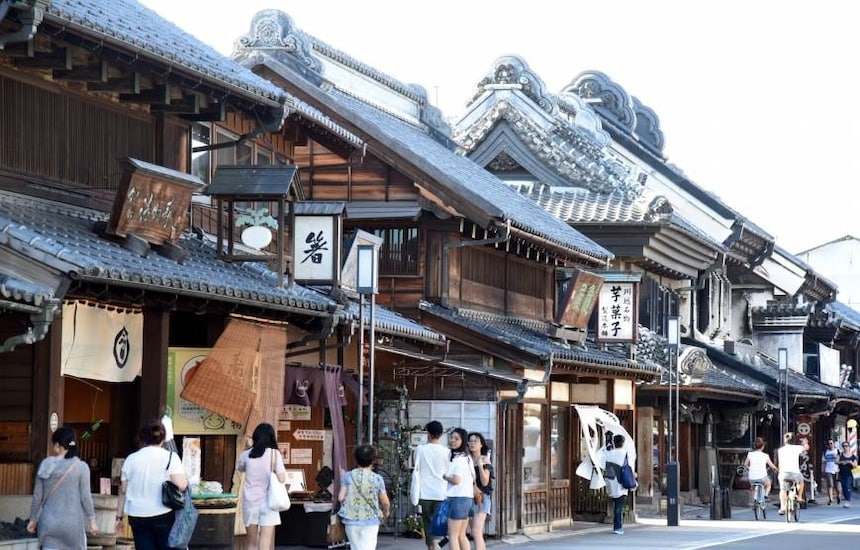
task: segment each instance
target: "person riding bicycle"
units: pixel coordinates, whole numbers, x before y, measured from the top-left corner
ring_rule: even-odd
[[[764,451],[767,442],[761,437],[756,437],[754,444],[755,450],[749,452],[744,462],[744,466],[748,471],[748,477],[750,484],[750,490],[755,498],[755,484],[760,482],[763,486],[766,500],[771,490],[771,479],[768,473],[768,466],[775,471],[779,470]]]
[[[779,468],[779,472],[778,476],[780,483],[780,505],[779,514],[784,516],[786,508],[787,493],[791,488],[792,482],[798,486],[797,495],[800,502],[804,493],[804,480],[800,470],[800,456],[804,451],[808,450],[808,443],[800,444],[793,444],[794,436],[793,432],[787,432],[783,437],[784,445],[777,450],[777,460]]]

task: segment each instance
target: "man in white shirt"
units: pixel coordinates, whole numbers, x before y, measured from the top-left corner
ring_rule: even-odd
[[[778,476],[780,483],[780,507],[779,514],[785,515],[787,492],[790,488],[792,482],[797,483],[798,489],[798,505],[804,493],[804,481],[800,469],[800,456],[804,451],[808,450],[808,444],[805,440],[803,445],[797,444],[793,444],[794,435],[791,431],[783,435],[784,445],[777,450],[777,459],[779,470]]]
[[[423,521],[425,541],[428,550],[439,549],[435,538],[430,535],[430,525],[437,509],[445,499],[448,485],[442,476],[447,472],[450,460],[450,450],[444,445],[440,441],[444,431],[441,423],[437,421],[431,421],[424,427],[428,434],[428,442],[415,448],[413,457],[414,471],[413,475],[418,475],[419,483],[419,504]]]

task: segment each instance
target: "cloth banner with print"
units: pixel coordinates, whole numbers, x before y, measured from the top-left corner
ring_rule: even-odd
[[[141,374],[142,364],[143,329],[143,314],[139,312],[106,309],[79,302],[63,305],[62,322],[62,342],[61,371],[62,375],[109,382],[131,382]]]
[[[605,456],[606,448],[603,442],[609,439],[609,434],[624,436],[628,459],[630,463],[635,464],[636,459],[635,442],[614,413],[595,406],[573,405],[580,419],[582,440],[587,450],[587,455],[576,469],[576,474],[580,477],[590,480],[590,489],[599,489],[605,486],[604,473],[606,463]]]

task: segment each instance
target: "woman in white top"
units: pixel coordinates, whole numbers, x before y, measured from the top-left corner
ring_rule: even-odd
[[[748,477],[750,484],[750,491],[754,493],[754,488],[753,484],[760,482],[764,486],[765,497],[770,494],[771,488],[771,479],[767,471],[768,466],[775,471],[778,470],[764,450],[766,443],[764,439],[760,437],[756,437],[754,444],[755,450],[749,452],[744,462],[744,466],[748,469]]]
[[[428,423],[425,428],[428,434],[428,443],[418,446],[414,451],[414,471],[413,475],[417,475],[419,486],[418,490],[425,544],[429,550],[437,549],[436,538],[430,534],[432,520],[437,510],[447,496],[447,483],[443,478],[449,468],[450,450],[440,441],[443,435],[443,427],[441,423],[435,420]]]
[[[471,507],[474,500],[474,466],[467,447],[467,432],[461,428],[456,428],[449,434],[449,447],[451,451],[451,458],[447,472],[442,478],[448,482],[447,499],[449,503],[448,524],[448,536],[451,550],[469,550],[470,546],[466,533]]]
[[[241,454],[237,466],[238,471],[245,473],[243,495],[243,520],[247,530],[246,550],[268,550],[273,547],[275,525],[281,525],[280,512],[269,508],[267,499],[270,480],[270,472],[275,471],[279,481],[283,483],[286,479],[286,473],[278,447],[273,425],[261,422],[255,429],[252,435],[252,447]]]
[[[606,469],[606,474],[605,478],[607,494],[613,501],[613,534],[624,535],[623,524],[623,510],[629,490],[621,484],[621,469],[626,461],[633,469],[635,462],[635,458],[629,461],[628,450],[624,448],[625,438],[623,434],[614,434],[613,439],[613,448],[605,453]]]
[[[154,420],[140,430],[138,437],[142,447],[127,457],[121,469],[121,484],[118,497],[117,522],[117,532],[122,529],[121,519],[124,511],[129,517],[129,523],[132,529],[135,548],[139,550],[168,550],[168,537],[175,518],[175,512],[162,503],[162,483],[169,479],[184,491],[188,488],[187,478],[180,458],[177,454],[161,447],[165,437],[165,428],[160,420]]]

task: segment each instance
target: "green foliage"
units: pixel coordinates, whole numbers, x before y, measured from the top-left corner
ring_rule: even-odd
[[[277,229],[277,222],[272,216],[268,215],[268,208],[252,209],[240,209],[241,214],[236,218],[235,223],[236,227],[241,227],[246,225],[251,226],[266,226],[273,229]]]

